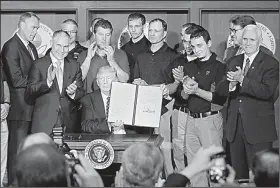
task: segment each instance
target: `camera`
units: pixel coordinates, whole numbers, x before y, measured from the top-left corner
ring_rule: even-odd
[[[75,171],[74,166],[77,164],[81,164],[79,159],[77,159],[74,153],[75,150],[71,150],[67,144],[65,143],[64,143],[58,147],[58,150],[63,153],[66,158],[66,162],[68,165],[70,169],[69,170],[69,174],[70,178],[71,186],[76,187],[78,187],[79,186],[75,180],[73,175],[77,172]]]
[[[211,160],[214,160],[214,166],[211,167],[208,171],[210,181],[214,183],[219,183],[219,180],[222,179],[225,181],[229,174],[229,171],[226,165],[226,156],[225,152],[221,152],[221,153],[216,154],[211,157]]]

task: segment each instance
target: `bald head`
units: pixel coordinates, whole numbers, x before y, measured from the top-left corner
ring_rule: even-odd
[[[46,144],[55,145],[51,137],[46,134],[47,133],[39,132],[41,133],[36,133],[32,134],[27,137],[26,138],[22,143],[21,147],[19,147],[19,152],[24,150],[29,147],[37,144]]]

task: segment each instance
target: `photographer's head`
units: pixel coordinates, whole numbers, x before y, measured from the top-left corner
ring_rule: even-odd
[[[19,187],[67,187],[69,184],[68,166],[66,164],[64,155],[57,150],[56,148],[49,144],[37,144],[27,148],[18,154],[15,165],[14,177],[15,185]]]
[[[29,147],[37,144],[49,144],[55,147],[56,147],[56,146],[54,142],[50,136],[45,133],[41,132],[37,133],[35,133],[28,136],[21,142],[18,149],[18,153],[19,153]]]
[[[158,180],[161,172],[163,168],[163,158],[159,148],[151,144],[145,143],[138,143],[132,145],[126,149],[123,155],[122,160],[122,167],[121,167],[123,175],[123,182],[125,187],[135,186],[154,187]]]
[[[279,187],[279,151],[276,149],[268,149],[266,150],[260,151],[255,154],[253,158],[252,165],[253,178],[256,186],[259,187]]]

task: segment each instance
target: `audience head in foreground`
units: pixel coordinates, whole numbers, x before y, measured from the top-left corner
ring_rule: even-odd
[[[54,146],[55,148],[55,144],[51,137],[45,133],[41,132],[39,133],[35,133],[28,136],[22,141],[18,149],[18,153],[19,153],[29,147],[37,144],[49,144]]]
[[[256,186],[259,187],[279,187],[279,151],[276,149],[266,149],[268,150],[263,150],[256,153],[253,159],[252,166],[253,178]]]
[[[158,181],[163,168],[163,158],[159,148],[151,144],[145,143],[137,143],[128,147],[125,151],[122,158],[122,165],[120,170],[117,174],[116,179],[116,186],[133,187],[139,186],[148,187],[154,187]]]
[[[63,187],[67,187],[69,184],[68,177],[68,167],[65,161],[64,155],[57,150],[53,145],[47,144],[38,144],[31,146],[20,152],[18,156],[16,161],[14,175],[15,185],[21,187],[56,187],[58,186]]]

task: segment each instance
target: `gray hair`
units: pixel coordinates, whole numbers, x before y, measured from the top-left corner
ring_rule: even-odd
[[[117,73],[115,69],[113,67],[106,65],[107,66],[100,67],[97,72],[96,78],[98,78],[100,75],[101,74],[104,72],[110,72],[114,74],[115,74],[116,78],[117,77]]]
[[[163,157],[159,149],[155,146],[151,144],[147,143],[137,143],[130,146],[124,151],[122,159],[122,163],[124,182],[124,186],[135,186],[154,187],[159,178],[161,172],[163,168]]]
[[[31,12],[25,12],[22,14],[21,15],[18,22],[18,26],[19,28],[21,23],[26,21],[26,19],[33,17],[37,18],[39,22],[40,19],[39,18],[35,13]]]
[[[261,41],[262,41],[262,33],[261,28],[257,25],[250,24],[250,25],[245,26],[243,30],[242,36],[243,36],[245,31],[250,30],[252,30],[256,32],[257,34],[258,39]]]

